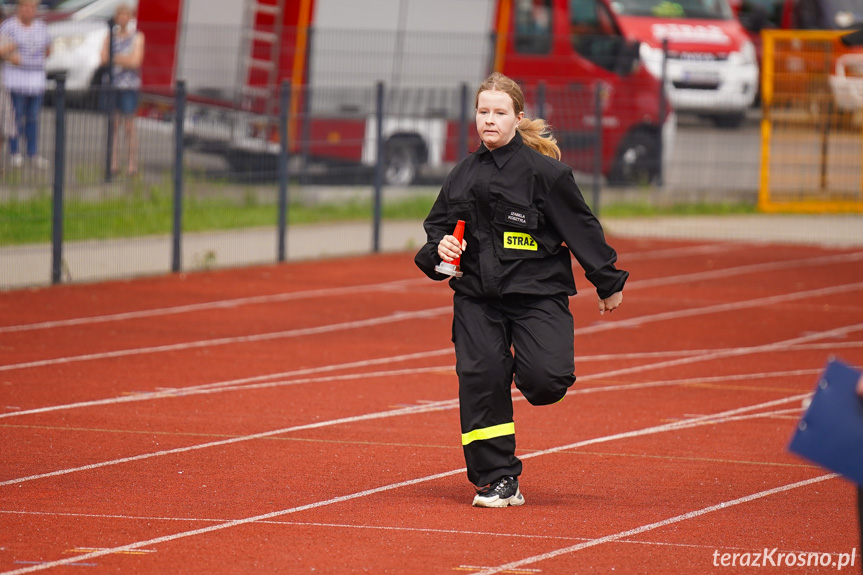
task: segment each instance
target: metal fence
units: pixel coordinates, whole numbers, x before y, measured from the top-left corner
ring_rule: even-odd
[[[450,88],[392,90],[380,83],[363,90],[334,87],[314,93],[282,84],[275,115],[254,114],[188,99],[182,81],[171,94],[142,95],[144,114],[131,120],[135,133],[112,129],[112,88],[97,88],[84,99],[66,92],[62,75],[40,115],[37,158],[13,165],[6,154],[0,189],[0,286],[5,288],[75,281],[92,281],[149,274],[408,248],[422,240],[419,225],[405,238],[386,240],[383,220],[387,208],[407,203],[415,215],[428,208],[449,168],[478,144],[473,121],[473,95],[465,85]],[[343,108],[337,116],[313,122],[312,102],[338,99],[370,103],[371,113]],[[580,115],[596,113],[590,106],[599,96],[569,95]],[[598,169],[587,180],[597,203],[601,180]],[[129,166],[130,135],[137,143],[134,166]],[[602,144],[599,131],[595,141],[582,142],[589,151]],[[542,106],[544,95],[533,101]]]
[[[763,160],[759,204],[764,211],[863,211],[863,130],[860,123],[863,110],[863,49],[846,46],[841,42],[844,32],[770,30],[764,32],[764,127],[762,131]]]
[[[0,179],[0,289],[63,282],[75,282],[411,248],[424,239],[417,215],[402,223],[393,219],[428,209],[451,166],[477,146],[473,107],[475,85],[436,83],[432,86],[379,84],[373,79],[349,86],[327,81],[310,86],[270,85],[265,108],[250,105],[248,93],[215,92],[201,78],[187,94],[170,85],[144,91],[134,124],[137,147],[135,173],[129,173],[127,134],[110,130],[112,88],[95,86],[84,92],[49,91],[39,117],[38,152],[48,163],[26,161],[13,167],[6,149]],[[573,166],[582,192],[598,213],[611,202],[756,201],[759,183],[760,143],[756,108],[740,128],[718,130],[708,117],[680,116],[669,146],[662,148],[658,133],[613,145],[606,136],[621,110],[608,109],[609,86],[600,83],[594,88],[538,84],[526,90],[527,115],[548,118],[561,141],[565,162]],[[620,169],[634,175],[635,185],[611,185],[612,161],[628,158],[635,163]],[[633,105],[647,94],[634,89],[619,106]],[[163,48],[149,39],[148,51]]]

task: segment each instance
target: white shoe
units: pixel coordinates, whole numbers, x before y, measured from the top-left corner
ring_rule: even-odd
[[[525,500],[520,492],[517,478],[510,476],[504,476],[487,486],[479,490],[474,498],[472,505],[477,507],[498,508],[510,506],[519,506],[524,504]]]
[[[23,158],[21,154],[13,154],[11,157],[11,166],[17,168],[19,168],[23,166]]]
[[[32,156],[30,159],[30,163],[34,168],[42,170],[47,169],[50,165],[48,160],[40,156]]]

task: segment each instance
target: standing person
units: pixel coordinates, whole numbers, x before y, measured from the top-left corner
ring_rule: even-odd
[[[130,5],[122,4],[117,7],[114,20],[116,25],[113,35],[113,86],[116,94],[115,113],[113,120],[114,134],[111,162],[111,170],[114,174],[118,173],[118,161],[120,126],[122,122],[128,150],[127,163],[129,175],[135,175],[137,171],[137,155],[138,145],[134,119],[137,110],[141,79],[140,70],[144,55],[144,34],[134,29],[131,23],[134,13]],[[105,40],[101,55],[102,64],[108,64],[110,34]]]
[[[26,152],[31,165],[44,170],[48,165],[48,161],[37,155],[38,143],[38,120],[43,100],[46,81],[45,70],[45,61],[50,51],[50,39],[46,24],[41,19],[37,19],[38,0],[18,0],[18,8],[14,18],[7,19],[0,27],[0,36],[6,36],[15,44],[18,56],[18,63],[9,62],[3,68],[3,83],[10,93],[16,119],[17,133],[10,138],[10,152],[12,156],[12,166],[19,167],[23,165],[23,158],[19,149],[19,137],[23,135],[27,142]]]
[[[5,140],[14,136],[17,134],[14,111],[9,93],[3,84],[2,75],[2,71],[0,71],[0,174],[2,174],[5,166],[5,159],[2,154]],[[10,62],[16,65],[19,61],[16,45],[6,36],[0,35],[0,65],[5,65],[5,62]],[[2,23],[2,14],[0,14],[0,23]]]
[[[483,507],[503,507],[525,503],[517,482],[523,465],[515,455],[515,432],[511,394],[512,381],[532,405],[549,405],[561,400],[575,380],[573,319],[568,306],[568,297],[576,293],[570,253],[574,255],[598,293],[600,313],[613,311],[622,303],[622,290],[629,273],[615,268],[616,253],[606,242],[601,226],[587,206],[568,166],[559,161],[560,151],[545,120],[524,118],[524,95],[516,82],[497,72],[482,82],[476,94],[476,127],[482,142],[478,150],[452,169],[424,223],[428,241],[415,256],[416,265],[433,280],[448,279],[433,268],[442,260],[449,263],[459,256],[463,277],[449,281],[454,293],[452,336],[455,348],[459,391],[462,443],[469,481],[478,489],[472,505]],[[458,220],[465,220],[465,238],[460,245],[451,234]]]
[[[858,520],[858,527],[860,539],[860,545],[859,550],[861,554],[861,572],[863,572],[863,485],[858,485],[857,490]],[[863,376],[862,374],[858,381],[857,388],[857,393],[863,401]]]

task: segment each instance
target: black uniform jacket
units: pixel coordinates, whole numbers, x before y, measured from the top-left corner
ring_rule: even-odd
[[[458,220],[464,220],[467,248],[461,256],[460,265],[464,276],[449,283],[455,291],[468,296],[494,298],[515,294],[538,295],[576,294],[570,252],[574,255],[602,299],[622,290],[629,273],[614,267],[618,254],[606,243],[601,226],[586,204],[568,166],[525,145],[518,132],[507,145],[490,151],[483,145],[451,171],[424,223],[428,241],[415,256],[415,263],[430,279],[441,280],[451,277],[433,270],[440,261],[436,248],[444,235],[452,234]]]

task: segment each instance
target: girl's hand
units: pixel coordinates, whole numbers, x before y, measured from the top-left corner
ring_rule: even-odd
[[[467,244],[466,240],[462,240],[461,246],[453,235],[446,235],[441,240],[438,247],[438,254],[444,262],[450,263],[455,259],[460,256],[466,248]]]
[[[622,291],[616,293],[609,297],[605,299],[599,299],[599,311],[601,315],[604,314],[605,311],[612,312],[620,306],[622,302],[623,296]]]

